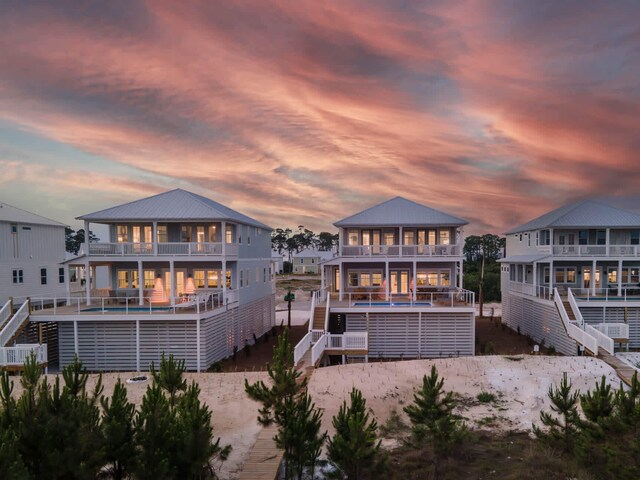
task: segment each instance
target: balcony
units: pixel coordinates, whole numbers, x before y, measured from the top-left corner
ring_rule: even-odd
[[[148,242],[140,242],[136,243],[128,242],[120,242],[116,243],[89,243],[89,256],[99,257],[148,256],[222,256],[223,252],[223,243],[219,242],[214,243],[204,242],[162,242],[158,243]],[[227,243],[225,247],[227,256],[236,256],[238,253],[238,244]]]
[[[640,257],[640,245],[614,245],[610,244],[608,245],[553,245],[550,250],[554,256],[581,257],[607,256],[614,257]],[[550,248],[542,246],[541,250]]]
[[[454,244],[446,245],[428,245],[422,244],[420,245],[370,245],[342,246],[340,250],[341,256],[346,257],[451,257],[460,256],[462,253],[461,245]]]

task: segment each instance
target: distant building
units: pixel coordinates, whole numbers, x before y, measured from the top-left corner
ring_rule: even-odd
[[[325,261],[330,260],[335,257],[334,251],[323,251],[313,248],[309,248],[293,254],[292,258],[293,268],[293,273],[300,274],[320,274],[320,264]]]

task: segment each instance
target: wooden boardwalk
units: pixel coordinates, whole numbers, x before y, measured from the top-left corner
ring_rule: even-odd
[[[621,380],[626,384],[630,386],[633,375],[636,371],[636,370],[621,360],[617,357],[609,354],[601,349],[599,349],[599,353],[598,357],[604,361],[614,369]]]
[[[277,428],[274,424],[270,426],[262,428],[254,445],[243,467],[239,477],[240,480],[274,480],[277,476],[283,453],[282,450],[278,449],[273,438],[277,432]],[[311,364],[311,347],[305,355],[296,368],[304,374],[299,379],[309,378],[314,370]]]

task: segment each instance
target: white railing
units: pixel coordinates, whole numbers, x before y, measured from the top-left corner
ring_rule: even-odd
[[[585,324],[584,327],[585,332],[595,338],[597,341],[598,346],[606,351],[610,354],[614,354],[614,340],[599,330],[588,324]]]
[[[348,292],[345,294],[347,298],[349,306],[354,307],[416,307],[420,308],[435,307],[475,307],[475,296],[474,292],[463,289],[458,289],[442,292],[432,292],[420,291],[416,292],[416,301],[411,294],[389,294],[389,301],[385,300],[385,291],[365,292]]]
[[[628,324],[622,323],[601,323],[592,325],[595,329],[601,332],[605,335],[613,339],[629,339],[629,328]]]
[[[609,245],[609,256],[623,256],[636,257],[640,256],[640,245]]]
[[[189,256],[212,255],[222,255],[223,251],[223,244],[220,242],[161,242],[157,243],[149,242],[100,242],[100,243],[89,243],[89,256],[127,256],[150,255],[172,255]],[[226,255],[237,255],[238,251],[238,245],[234,243],[229,243],[225,245],[225,251]]]
[[[315,344],[325,332],[324,330],[313,330],[310,332],[312,335],[312,343]]]
[[[593,353],[595,355],[597,355],[598,349],[598,341],[592,336],[570,321],[561,297],[556,289],[554,289],[554,300],[564,326],[569,337],[573,339]]]
[[[170,305],[170,298],[166,296],[162,299],[158,299],[151,296],[143,296],[143,304],[140,305],[139,295],[115,296],[92,296],[88,304],[84,294],[70,297],[30,297],[31,303],[34,309],[32,315],[70,315],[74,314],[109,315],[172,314],[190,313],[194,312],[200,314],[237,302],[236,292],[228,292],[225,300],[222,291],[216,290],[214,291],[202,291],[194,294],[177,297],[174,305]]]
[[[297,365],[304,356],[311,346],[312,332],[308,332],[302,339],[294,348],[294,365]]]
[[[640,288],[636,285],[621,288],[621,295],[618,295],[618,290],[616,285],[609,288],[597,288],[593,289],[589,288],[574,288],[573,290],[578,296],[576,300],[579,301],[633,301],[640,302]]]
[[[325,312],[325,320],[324,329],[325,331],[329,331],[330,306],[331,296],[327,295],[326,301]]]
[[[607,245],[553,245],[552,250],[554,256],[599,256],[607,254]]]
[[[26,300],[18,310],[5,324],[0,333],[0,347],[5,347],[19,330],[29,316],[29,311],[30,307],[29,300]]]
[[[0,329],[1,331],[6,321],[11,317],[12,313],[12,301],[8,300],[0,310]]]
[[[310,315],[309,316],[309,325],[308,329],[310,333],[313,329],[313,325],[315,318],[315,308],[318,291],[313,291],[311,295]]]
[[[329,334],[328,344],[327,348],[334,350],[368,350],[368,332],[346,332],[342,334]]]
[[[20,344],[12,347],[0,347],[0,366],[6,367],[9,366],[20,366],[24,365],[27,359],[34,353],[38,364],[46,364],[48,360],[46,344]]]
[[[318,340],[311,348],[311,365],[315,366],[317,362],[321,359],[325,349],[326,349],[329,336],[329,334],[323,334]]]
[[[567,297],[571,308],[574,314],[574,316],[579,325],[581,326],[585,323],[581,312],[577,304],[573,293],[571,288],[567,288]]]
[[[535,285],[521,282],[511,281],[509,283],[509,289],[510,291],[549,300],[553,300],[553,291],[548,287],[539,285]]]
[[[458,256],[462,254],[461,246],[456,244],[442,245],[426,245],[423,244],[419,245],[345,245],[341,247],[341,256],[352,256],[409,256]]]

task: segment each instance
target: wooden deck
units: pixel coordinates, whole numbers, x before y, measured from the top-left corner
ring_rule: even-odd
[[[278,449],[273,438],[277,432],[277,427],[273,425],[261,430],[255,443],[244,465],[239,477],[240,480],[273,480],[276,478],[282,458],[282,450]]]
[[[617,374],[624,383],[630,386],[631,384],[631,380],[636,370],[621,360],[617,357],[609,354],[603,350],[599,349],[598,357],[604,361],[611,366],[615,370]]]

